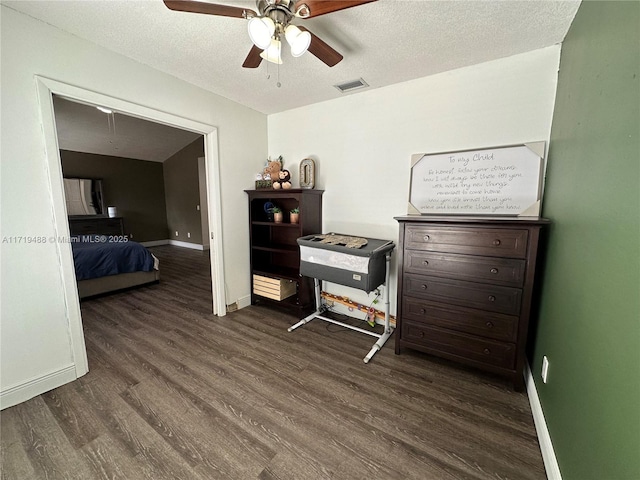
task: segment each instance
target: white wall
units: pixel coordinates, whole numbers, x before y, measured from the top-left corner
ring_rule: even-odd
[[[398,224],[392,217],[407,214],[407,205],[411,154],[429,153],[514,144],[549,139],[559,66],[560,46],[554,46],[532,52],[369,91],[268,116],[268,140],[270,156],[284,155],[285,165],[294,175],[294,185],[298,184],[298,164],[306,157],[315,158],[317,166],[317,188],[324,189],[324,230],[394,240],[398,240]],[[327,290],[367,303],[368,298],[363,292],[336,285],[329,285]],[[393,261],[391,287],[392,311],[395,312],[396,266]]]
[[[266,116],[262,114],[73,36],[3,6],[1,10],[1,123],[1,237],[28,236],[47,239],[54,234],[51,197],[34,75],[40,75],[158,110],[218,127],[223,227],[224,257],[226,272],[227,302],[231,303],[249,293],[249,273],[246,197],[243,189],[251,186],[254,172],[267,155]],[[40,244],[1,243],[1,392],[14,392],[24,386],[37,384],[43,379],[55,379],[59,373],[73,370],[73,362],[56,245],[48,242]]]

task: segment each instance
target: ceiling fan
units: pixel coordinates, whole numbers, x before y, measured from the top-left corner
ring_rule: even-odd
[[[209,3],[196,0],[163,0],[166,6],[171,10],[248,19],[249,36],[254,44],[242,66],[246,68],[255,68],[259,66],[263,58],[273,63],[282,64],[281,54],[282,36],[290,44],[292,56],[297,57],[308,51],[331,68],[343,59],[342,55],[307,29],[291,23],[294,18],[307,19],[372,2],[377,0],[256,0],[256,11],[239,7]]]

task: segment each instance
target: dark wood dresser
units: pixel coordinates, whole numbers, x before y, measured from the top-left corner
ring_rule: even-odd
[[[400,353],[402,347],[411,348],[498,374],[509,378],[518,391],[524,388],[523,370],[525,359],[525,348],[535,279],[540,229],[550,221],[539,218],[530,219],[491,217],[396,216],[400,226],[398,257],[398,285],[396,343],[396,354]]]
[[[69,223],[70,233],[72,236],[81,235],[108,235],[119,236],[124,235],[124,225],[122,217],[83,216],[69,216]]]

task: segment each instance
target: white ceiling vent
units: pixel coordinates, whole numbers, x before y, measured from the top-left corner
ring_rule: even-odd
[[[340,84],[334,85],[339,91],[343,93],[354,90],[364,88],[370,86],[361,78],[359,79],[350,81]]]

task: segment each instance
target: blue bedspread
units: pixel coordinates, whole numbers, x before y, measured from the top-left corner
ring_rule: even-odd
[[[154,265],[154,258],[146,248],[138,243],[132,241],[111,243],[98,241],[92,242],[85,241],[72,243],[72,247],[77,281],[124,273],[130,273],[138,271],[152,272]]]

